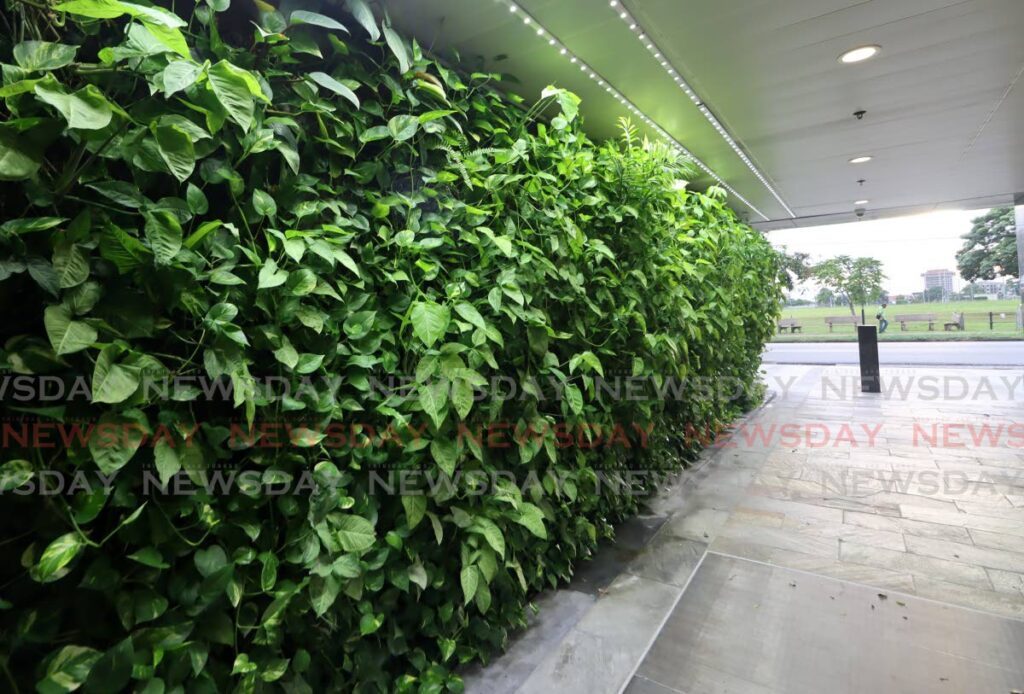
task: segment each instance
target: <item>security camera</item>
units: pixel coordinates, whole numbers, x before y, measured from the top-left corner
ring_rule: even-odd
[[[854,212],[858,219],[863,218],[866,212],[866,208],[855,208]]]

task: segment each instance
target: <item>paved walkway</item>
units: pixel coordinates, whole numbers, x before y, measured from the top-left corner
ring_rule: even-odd
[[[882,340],[879,344],[879,358],[882,365],[919,365],[1024,366],[1024,341],[1004,341],[890,342]],[[766,363],[815,364],[821,365],[859,364],[858,346],[856,342],[836,343],[768,343],[763,358]]]
[[[541,595],[534,625],[514,639],[508,652],[487,667],[465,673],[468,692],[629,692],[633,694],[777,693],[1024,692],[1024,381],[1019,371],[970,369],[884,369],[882,396],[858,393],[853,368],[768,365],[766,377],[775,396],[768,405],[738,424],[728,445],[706,451],[696,466],[651,501],[646,513],[621,527],[618,541],[585,563],[569,588]]]

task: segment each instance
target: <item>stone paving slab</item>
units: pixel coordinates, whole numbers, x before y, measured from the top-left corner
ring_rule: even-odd
[[[548,657],[539,666],[524,683],[520,692],[561,692],[565,694],[590,694],[594,692],[607,691],[617,683],[627,682],[636,666],[657,634],[664,618],[672,609],[682,592],[682,588],[626,573],[617,579]]]
[[[1000,633],[1024,653],[1019,637],[1024,620],[1024,441],[1007,436],[1005,427],[1024,424],[1024,385],[1002,397],[936,399],[921,383],[953,379],[972,392],[1011,373],[1001,369],[883,369],[883,389],[889,384],[894,392],[873,397],[849,389],[837,396],[834,384],[857,376],[850,368],[768,365],[765,376],[776,392],[770,404],[732,426],[732,437],[703,453],[696,467],[682,474],[648,501],[646,513],[620,528],[618,545],[602,548],[592,562],[584,563],[568,588],[544,596],[542,608],[558,618],[537,618],[529,631],[489,667],[471,670],[465,680],[469,692],[630,692],[645,694],[689,692],[910,691],[1024,691],[1018,667],[990,661],[962,639],[950,641],[960,620],[981,645]],[[791,572],[820,587],[842,585],[846,595],[891,591],[929,617],[913,624],[886,624],[880,641],[862,600],[837,613],[816,603],[803,603],[781,583],[744,612],[754,635],[761,627],[775,639],[774,651],[749,651],[752,635],[728,629],[717,637],[700,625],[714,602],[734,589],[727,577],[713,595],[693,585],[711,559],[768,568],[746,571],[756,578],[733,599],[742,601]],[[777,664],[783,645],[792,658],[813,659],[817,673],[805,676]],[[650,659],[676,641],[694,645],[693,656],[676,655],[655,669]],[[823,644],[844,636],[848,650],[819,652],[813,629],[824,629]],[[949,686],[927,679],[951,662]],[[963,443],[969,426],[990,428],[988,433]],[[779,641],[791,630],[802,651]],[[1005,433],[993,440],[990,427],[1003,424]],[[727,600],[724,614],[739,615]],[[779,688],[790,676],[797,686]],[[670,628],[679,613],[687,617]],[[966,689],[952,683],[975,682]]]
[[[467,691],[494,694],[511,694],[517,691],[549,653],[561,644],[573,627],[597,600],[596,596],[572,590],[547,591],[533,601],[538,610],[528,617],[529,627],[513,635],[508,648],[504,653],[486,666],[477,665],[465,670],[462,674]]]
[[[1014,692],[1024,684],[1024,623],[914,597],[880,592],[877,588],[709,552],[707,556],[630,683],[627,692],[767,692],[783,694],[859,694],[863,692]]]
[[[836,381],[853,373],[851,369],[809,368],[796,384],[749,423],[848,426],[854,430],[882,425],[884,433],[867,445],[819,448],[798,445],[758,447],[765,462],[710,548],[767,561],[808,565],[807,555],[818,561],[832,559],[833,544],[839,564],[857,565],[848,572],[870,579],[872,568],[884,572],[873,578],[911,591],[924,590],[930,597],[1014,617],[1024,614],[1024,603],[1017,604],[1012,597],[1020,593],[1015,577],[1024,574],[1024,494],[1019,489],[1024,476],[1021,459],[1024,438],[994,437],[993,427],[1024,427],[1024,387],[1004,387],[1002,396],[936,400],[927,392],[895,388],[901,397],[888,399],[851,392],[839,401],[825,380]],[[883,390],[887,379],[948,381],[971,393],[984,393],[1021,377],[1013,372],[982,369],[883,369]],[[925,437],[932,425],[954,431],[971,424],[991,427],[965,444],[959,438]],[[747,509],[764,510],[773,502],[783,517],[750,514]],[[833,577],[844,573],[826,561],[820,568]],[[796,376],[791,368],[777,376]],[[767,368],[770,383],[773,367]]]

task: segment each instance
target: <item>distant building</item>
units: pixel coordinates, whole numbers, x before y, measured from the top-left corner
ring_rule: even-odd
[[[978,280],[971,284],[975,293],[989,296],[989,298],[1000,298],[1005,291],[1006,287],[1006,280]]]
[[[953,280],[956,275],[953,271],[946,269],[933,269],[923,273],[925,291],[936,288],[941,288],[943,296],[947,296],[953,292]]]

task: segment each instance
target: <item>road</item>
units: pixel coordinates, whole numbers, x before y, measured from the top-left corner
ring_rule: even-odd
[[[946,365],[969,366],[1024,366],[1024,342],[979,341],[975,342],[902,342],[880,343],[879,348],[879,360],[882,365]],[[771,343],[767,345],[763,359],[765,363],[807,364],[858,364],[858,345],[854,342],[842,343]]]

